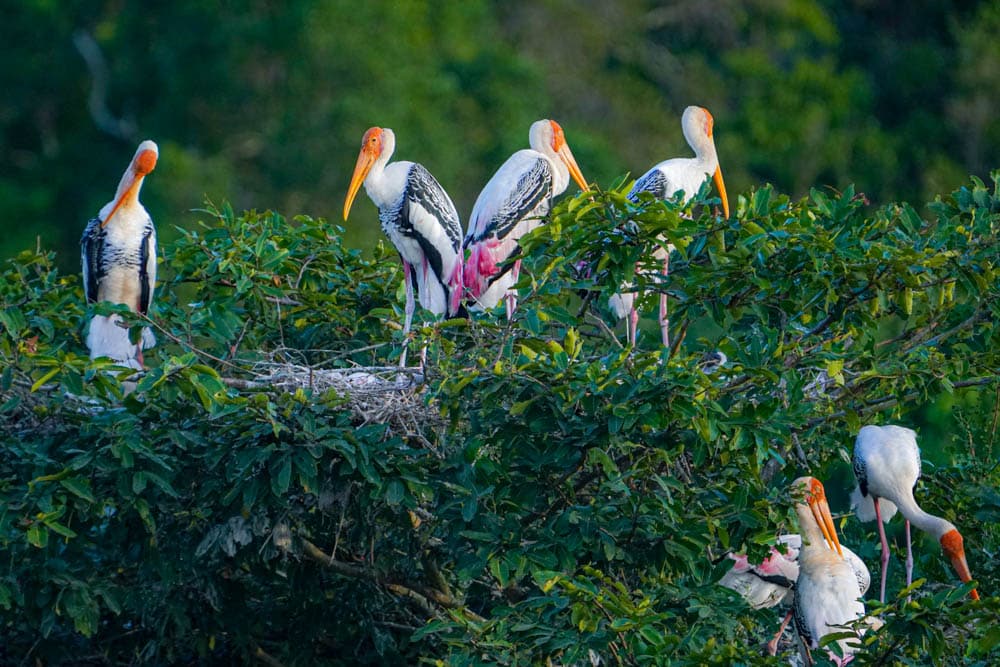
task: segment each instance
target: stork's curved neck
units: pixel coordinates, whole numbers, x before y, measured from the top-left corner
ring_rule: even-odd
[[[717,153],[713,139],[707,135],[701,134],[693,136],[689,136],[685,133],[689,144],[695,153],[695,160],[698,164],[703,166],[706,172],[713,173],[718,166],[718,158]]]
[[[382,150],[373,163],[364,181],[365,189],[371,199],[379,208],[394,203],[394,199],[401,193],[394,192],[393,183],[388,183],[386,177],[386,168],[394,152],[395,146],[394,134],[388,129],[383,129],[383,137]]]
[[[550,163],[553,180],[552,191],[553,197],[561,194],[567,189],[570,178],[569,170],[559,155],[551,148],[551,136],[541,132],[536,132],[534,126],[529,137],[529,144],[531,149],[543,155]]]
[[[145,175],[139,175],[136,171],[134,165],[130,165],[123,175],[117,188],[114,200],[116,202],[125,197],[122,203],[122,207],[127,207],[138,201],[139,194]]]
[[[899,492],[899,497],[892,499],[902,514],[914,527],[931,534],[940,540],[941,536],[950,531],[955,529],[954,525],[946,519],[927,513],[917,504],[910,489],[905,489]]]
[[[553,197],[560,195],[567,189],[570,178],[569,170],[558,155],[549,148],[547,151],[540,151],[551,163],[553,180],[552,185],[552,193]]]
[[[370,181],[374,182],[383,179],[385,168],[394,152],[395,146],[394,136],[390,131],[385,130],[383,136],[383,147],[381,152],[374,162],[365,180],[366,186]]]

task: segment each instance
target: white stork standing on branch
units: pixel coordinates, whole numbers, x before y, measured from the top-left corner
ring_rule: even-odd
[[[906,562],[906,584],[911,585],[913,562],[910,523],[937,538],[963,584],[972,578],[965,556],[963,538],[954,525],[945,519],[929,514],[918,506],[913,496],[913,489],[921,473],[920,454],[915,432],[908,428],[892,425],[883,426],[867,425],[860,430],[855,443],[852,465],[859,485],[852,494],[852,504],[859,520],[865,522],[876,519],[881,542],[881,572],[880,601],[884,603],[889,549],[883,523],[889,521],[899,509],[906,520],[907,557]],[[974,599],[980,599],[977,590],[973,589],[969,595]]]
[[[806,663],[812,664],[810,650],[818,647],[821,639],[830,633],[850,632],[849,625],[865,616],[865,609],[857,577],[843,553],[826,498],[824,486],[814,477],[803,477],[793,481],[792,490],[800,498],[795,507],[799,521],[802,546],[798,556],[799,574],[796,584],[793,610],[796,628],[802,641]],[[842,658],[829,651],[833,663],[841,666],[852,660],[856,642],[847,638],[836,639]]]
[[[499,265],[519,253],[518,240],[541,224],[551,207],[552,199],[565,191],[571,176],[584,192],[588,186],[565,139],[562,128],[556,121],[544,119],[532,124],[529,131],[529,148],[517,151],[499,168],[481,192],[474,205],[463,247],[471,251],[464,271],[465,285],[478,307],[491,310],[505,295],[509,320],[516,305],[516,295],[511,288],[517,281],[520,265],[520,258],[504,268]]]
[[[148,213],[139,201],[139,193],[144,179],[156,166],[159,150],[153,141],[147,140],[141,143],[120,182],[114,199],[103,207],[96,218],[90,220],[81,239],[81,252],[85,295],[89,303],[105,301],[126,305],[134,311],[146,315],[152,301],[156,276],[156,237],[154,225]],[[137,345],[130,342],[128,329],[122,325],[120,316],[95,315],[90,323],[87,342],[91,358],[106,357],[137,370],[143,367],[142,350],[155,345],[155,337],[148,327],[142,329],[141,339]]]
[[[675,158],[661,162],[653,167],[637,180],[627,196],[632,202],[637,203],[641,192],[649,192],[657,199],[668,199],[682,192],[685,203],[698,193],[707,179],[712,177],[719,192],[725,218],[729,218],[729,203],[713,137],[714,119],[707,109],[696,106],[688,106],[682,116],[682,128],[685,138],[695,153],[695,158]],[[627,339],[631,345],[635,346],[638,321],[638,312],[635,306],[636,292],[613,294],[608,303],[619,320],[628,317]],[[669,324],[666,293],[660,293],[660,321],[662,342],[665,347],[669,347]],[[665,280],[669,273],[669,255],[674,246],[668,244],[665,248],[658,248],[653,254],[654,258],[663,262],[662,274]]]
[[[346,222],[355,197],[362,183],[371,199],[378,209],[382,228],[399,253],[403,265],[406,296],[404,336],[409,334],[415,309],[414,282],[421,306],[434,314],[459,315],[463,289],[460,220],[454,204],[437,180],[420,164],[407,161],[399,161],[387,164],[394,151],[395,139],[393,131],[387,128],[372,127],[364,134],[360,152],[348,191],[343,214]],[[406,365],[406,342],[399,365]]]

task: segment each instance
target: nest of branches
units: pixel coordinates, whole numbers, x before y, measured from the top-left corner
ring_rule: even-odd
[[[379,366],[356,366],[336,368],[326,367],[329,362],[310,363],[288,361],[284,353],[273,353],[265,360],[255,362],[250,369],[253,379],[245,380],[225,378],[226,384],[238,389],[290,393],[300,389],[309,390],[316,394],[335,393],[351,411],[354,420],[358,425],[385,424],[391,429],[392,433],[406,439],[419,441],[425,447],[435,450],[435,446],[425,434],[444,428],[445,422],[435,404],[428,400],[423,392],[424,372],[423,367]]]

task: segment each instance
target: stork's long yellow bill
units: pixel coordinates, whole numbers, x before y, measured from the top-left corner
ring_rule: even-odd
[[[713,180],[716,186],[719,191],[723,210],[725,218],[728,219],[730,214],[728,199],[721,169],[718,165],[713,175]]]
[[[832,549],[836,550],[839,555],[843,556],[842,548],[836,531],[831,512],[828,505],[823,488],[817,480],[809,494],[808,503],[814,517],[825,539]]]
[[[582,191],[587,191],[589,187],[567,143],[563,145],[559,152],[559,156],[565,164],[572,178],[578,185]]]
[[[361,186],[375,162],[376,156],[370,153],[363,147],[359,155],[348,190],[343,212],[343,217],[345,221],[348,219],[349,213],[354,200]]]

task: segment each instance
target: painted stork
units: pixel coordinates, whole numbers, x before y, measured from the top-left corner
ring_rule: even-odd
[[[955,526],[947,520],[927,513],[918,506],[913,495],[913,489],[921,473],[920,454],[915,432],[908,428],[892,425],[883,426],[867,425],[860,430],[855,443],[853,458],[853,466],[858,485],[852,494],[851,502],[859,521],[877,521],[881,543],[881,571],[880,600],[884,604],[889,548],[883,524],[891,519],[898,509],[906,520],[907,557],[906,562],[906,581],[908,587],[912,582],[913,561],[910,528],[910,523],[937,538],[963,584],[972,578],[965,556],[963,538]],[[973,589],[969,595],[974,599],[980,599],[977,590]]]
[[[363,183],[370,198],[378,209],[382,228],[399,253],[403,265],[406,294],[404,337],[409,334],[415,309],[414,284],[422,307],[435,314],[453,316],[459,314],[463,289],[460,220],[454,204],[437,180],[422,165],[407,161],[388,162],[395,149],[395,136],[390,128],[371,127],[363,136],[361,148],[349,187],[343,213],[346,222],[356,194]],[[406,365],[406,343],[399,365]]]
[[[713,137],[714,118],[708,110],[697,106],[689,106],[684,111],[681,122],[683,134],[689,145],[695,152],[695,158],[675,158],[661,162],[653,167],[637,180],[627,196],[634,203],[638,203],[640,193],[649,192],[657,199],[667,199],[683,192],[682,202],[686,203],[699,192],[707,178],[713,178],[720,195],[724,216],[729,217],[728,199]],[[609,306],[618,319],[628,318],[627,341],[634,346],[636,342],[638,314],[635,304],[637,296],[635,292],[613,294],[609,301]],[[669,346],[669,325],[666,293],[660,293],[660,321],[662,342],[665,347]],[[674,247],[668,243],[665,247],[658,247],[653,254],[653,258],[663,263],[662,275],[666,278],[669,272],[669,255]]]
[[[810,650],[818,647],[821,639],[828,634],[849,631],[846,626],[866,616],[857,577],[843,553],[825,495],[824,486],[814,477],[802,477],[793,482],[792,491],[801,499],[795,507],[803,540],[798,559],[799,573],[795,588],[793,610],[796,628],[802,641],[807,664],[812,664]],[[836,665],[843,665],[852,660],[856,647],[849,638],[836,640],[842,657],[838,657],[830,650],[830,658]]]
[[[137,313],[147,314],[152,301],[156,276],[156,237],[154,225],[148,213],[139,201],[139,194],[144,178],[155,168],[158,156],[158,147],[153,141],[147,140],[141,143],[120,182],[114,199],[103,207],[96,218],[89,220],[81,239],[81,252],[84,288],[88,303],[107,301],[126,305]],[[155,338],[149,327],[143,328],[139,344],[130,343],[128,329],[122,325],[120,316],[95,315],[91,320],[87,340],[91,358],[107,357],[123,365],[138,369],[143,367],[142,350],[155,345]]]
[[[729,554],[734,562],[731,569],[718,583],[739,593],[753,609],[769,608],[780,605],[791,605],[794,599],[794,587],[799,575],[798,557],[802,547],[802,537],[797,534],[783,534],[778,537],[777,542],[785,547],[784,554],[773,546],[769,557],[759,564],[751,564],[745,555]],[[862,596],[870,587],[870,573],[861,558],[848,548],[841,546],[845,558],[855,575]],[[770,655],[776,655],[778,642],[792,616],[792,611],[788,611],[776,635],[767,644]]]
[[[512,315],[516,302],[516,295],[511,288],[517,281],[520,265],[520,258],[504,269],[497,265],[519,253],[518,239],[539,226],[550,209],[553,198],[563,193],[572,177],[583,191],[589,189],[565,139],[563,130],[556,121],[544,119],[532,124],[529,131],[529,148],[517,151],[495,173],[476,200],[463,246],[471,251],[464,272],[466,287],[479,308],[491,309],[506,295],[508,320]]]

